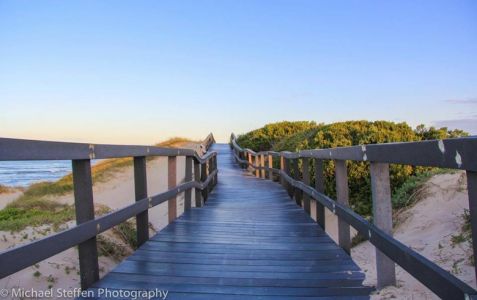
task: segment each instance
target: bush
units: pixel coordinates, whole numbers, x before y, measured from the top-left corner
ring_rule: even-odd
[[[268,124],[263,127],[239,136],[237,140],[238,144],[242,147],[251,149],[255,151],[261,151],[270,150],[276,142],[281,141],[283,138],[288,137],[302,131],[312,128],[316,126],[316,122],[302,121],[296,121],[294,122],[284,121],[280,122]]]
[[[420,126],[414,130],[405,123],[397,123],[385,121],[349,121],[327,124],[317,124],[313,122],[302,122],[301,130],[294,127],[296,133],[284,134],[290,131],[290,122],[284,122],[266,125],[262,128],[241,136],[238,142],[241,146],[250,147],[255,150],[296,151],[307,149],[318,149],[380,143],[418,141],[431,138],[445,138],[465,136],[465,132],[458,130],[450,131],[445,128],[436,129]],[[368,216],[372,214],[371,185],[368,162],[357,162],[347,161],[349,188],[349,197],[351,209],[364,216]],[[390,165],[391,186],[393,193],[407,181],[411,176],[425,172],[429,172],[430,168],[416,167],[404,165]],[[325,190],[326,194],[333,198],[336,198],[334,171],[334,162],[328,160],[324,162]],[[314,169],[309,173],[314,181]],[[265,129],[271,127],[274,131]]]

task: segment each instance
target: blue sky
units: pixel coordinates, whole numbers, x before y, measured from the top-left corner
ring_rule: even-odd
[[[477,133],[477,1],[308,1],[299,0],[215,1],[0,1],[0,136],[24,138],[138,144],[150,144],[176,135],[199,139],[211,131],[224,142],[231,132],[241,133],[270,122],[285,120],[314,120],[318,122],[330,122],[355,119],[405,121],[414,126],[418,124],[458,127]]]

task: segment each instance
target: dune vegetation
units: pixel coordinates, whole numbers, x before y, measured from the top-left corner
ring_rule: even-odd
[[[414,129],[405,123],[397,123],[386,121],[350,121],[327,124],[304,121],[297,122],[283,122],[268,124],[261,128],[239,136],[237,141],[241,146],[249,148],[255,151],[271,150],[278,151],[297,151],[307,149],[320,149],[378,143],[401,142],[406,142],[467,136],[468,134],[461,130],[449,130],[445,128],[427,128],[421,124]],[[435,172],[439,172],[435,169],[392,164],[390,168],[391,184],[395,207],[399,208],[410,203],[407,197],[415,192],[423,182]],[[355,162],[347,161],[350,195],[350,205],[355,211],[364,216],[371,216],[371,192],[369,168],[369,162]],[[333,161],[325,161],[324,169],[326,194],[335,199],[336,196]],[[313,181],[315,176],[313,168],[310,173]]]

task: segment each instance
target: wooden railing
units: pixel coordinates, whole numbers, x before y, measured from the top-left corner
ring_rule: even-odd
[[[72,247],[78,245],[81,285],[84,290],[99,279],[98,255],[96,241],[97,235],[133,217],[136,218],[137,241],[139,246],[149,239],[149,230],[148,209],[168,201],[168,218],[171,223],[177,216],[176,196],[184,192],[184,210],[190,209],[192,200],[191,193],[195,189],[195,205],[200,208],[217,182],[217,175],[216,152],[209,152],[202,156],[191,149],[168,148],[149,146],[136,146],[92,144],[53,142],[0,138],[0,161],[15,160],[72,160],[73,179],[76,219],[77,226],[30,243],[0,253],[0,279],[5,277]],[[133,157],[134,165],[135,203],[95,219],[91,170],[91,159],[117,158],[121,157]],[[168,157],[168,191],[148,197],[147,187],[146,164],[146,157]],[[177,185],[176,180],[177,165],[175,159],[179,156],[185,156],[185,182]],[[209,134],[201,145],[206,151],[215,141],[213,135]]]
[[[466,170],[474,256],[477,252],[477,138],[473,137],[430,141],[399,143],[377,144],[328,149],[305,150],[297,152],[276,152],[270,151],[256,152],[239,146],[234,134],[231,134],[230,144],[237,162],[243,167],[252,167],[255,171],[256,177],[274,179],[274,173],[280,179],[281,183],[300,206],[310,213],[311,209],[310,200],[316,201],[316,218],[320,226],[325,230],[325,207],[338,217],[338,244],[349,253],[351,245],[350,226],[354,227],[361,236],[369,240],[376,247],[377,288],[395,284],[395,263],[399,265],[438,296],[444,299],[476,299],[477,291],[434,263],[392,237],[392,212],[389,170],[389,163],[457,169]],[[370,161],[373,210],[373,223],[369,222],[348,207],[348,183],[346,161]],[[334,160],[337,197],[336,201],[324,194],[323,160]],[[310,174],[309,169],[311,160],[314,160],[315,178],[314,187],[310,186]],[[280,159],[280,170],[273,167],[273,158]],[[302,170],[299,169],[298,160],[302,160]]]

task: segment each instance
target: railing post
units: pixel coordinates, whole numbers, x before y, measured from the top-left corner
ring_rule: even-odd
[[[134,176],[135,196],[135,200],[138,201],[147,198],[147,185],[146,162],[146,157],[142,156],[143,157],[134,157]],[[149,238],[149,229],[148,212],[147,210],[143,212],[136,215],[136,227],[137,243],[138,247],[145,243]]]
[[[475,260],[477,253],[477,172],[468,171],[466,172],[467,180],[467,184],[469,203],[469,210],[471,226],[472,240],[474,259]],[[477,278],[477,264],[474,263],[475,274]]]
[[[264,154],[260,154],[260,165],[262,168],[260,174],[261,172],[261,178],[265,179],[266,177],[265,162],[265,158]]]
[[[194,160],[194,181],[199,182],[201,181],[201,173],[200,169],[201,167],[200,163]],[[203,202],[201,190],[197,188],[195,188],[195,206],[197,207],[201,207],[203,206]]]
[[[373,223],[389,235],[392,236],[392,211],[391,194],[389,174],[389,164],[385,163],[379,163],[371,162],[370,168],[372,192],[373,210]],[[386,286],[396,284],[395,269],[395,265],[393,261],[376,248],[376,259],[377,281],[377,288],[380,289]]]
[[[310,185],[309,166],[309,158],[302,158],[302,164],[303,172],[302,170],[303,176],[303,183],[307,185],[308,186]],[[310,198],[308,194],[304,193],[303,194],[303,206],[305,211],[306,211],[309,215],[311,211],[310,204]]]
[[[172,189],[172,188],[176,187],[177,167],[176,169],[177,161],[177,157],[173,156],[169,156],[168,159],[168,189]],[[168,200],[168,222],[170,223],[174,221],[176,219],[177,215],[177,197],[175,196]]]
[[[192,170],[193,158],[186,155],[185,160],[185,182],[188,182],[192,181]],[[187,210],[191,208],[192,189],[188,189],[185,191],[184,198],[184,209]]]
[[[91,164],[89,159],[85,159],[83,160],[73,160],[72,163],[73,178],[75,205],[76,217],[76,222],[78,225],[95,218],[93,196],[91,169]],[[96,241],[96,236],[78,245],[78,246],[81,286],[82,289],[87,289],[94,283],[99,280],[99,272],[97,246]]]
[[[319,159],[314,159],[315,181],[315,189],[320,193],[324,194],[325,191],[324,186],[324,179],[323,160]],[[326,222],[325,217],[325,208],[319,201],[315,201],[316,207],[316,215],[317,223],[321,226],[324,231]]]
[[[268,178],[273,181],[273,156],[270,154],[268,154]]]
[[[205,163],[202,163],[200,168],[201,170],[201,174],[200,181],[203,182],[207,179],[207,162],[203,162]],[[201,193],[203,202],[201,203],[205,203],[207,201],[208,193],[208,187],[204,187],[204,188]]]
[[[252,167],[253,167],[253,165],[252,154],[250,152],[246,152],[246,153],[248,157],[249,166]]]
[[[285,173],[289,176],[291,175],[290,170],[290,159],[286,158],[285,157],[284,164],[284,169]],[[287,190],[289,196],[291,197],[293,196],[292,189],[292,185],[285,181],[286,190]]]
[[[349,203],[349,192],[347,172],[346,161],[342,160],[335,160],[335,172],[336,184],[337,202],[348,207]],[[350,255],[351,242],[350,237],[350,226],[345,221],[338,217],[338,244]]]
[[[294,159],[292,164],[293,172],[293,177],[296,181],[300,181],[300,177],[299,163],[299,159],[297,158],[298,159]],[[293,188],[293,193],[296,203],[298,206],[302,206],[302,197],[301,190],[298,188]]]
[[[260,169],[258,167],[260,166],[260,162],[259,155],[257,154],[255,154],[255,174],[256,178],[259,178],[260,176]]]
[[[283,154],[280,154],[280,168],[281,172],[286,172],[285,162],[285,158],[284,158]],[[286,188],[286,181],[283,176],[282,177],[280,173],[280,182],[283,188]]]

